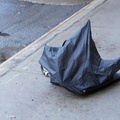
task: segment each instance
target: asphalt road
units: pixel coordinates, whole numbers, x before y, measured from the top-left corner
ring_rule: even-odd
[[[61,5],[75,5],[88,3],[92,1],[93,0],[20,0],[23,1],[28,1],[36,3],[46,4],[50,4]]]
[[[4,61],[15,54],[22,49],[31,43],[44,34],[51,29],[70,16],[79,10],[87,4],[75,5],[49,5],[34,3],[21,1],[15,0],[0,0],[0,62],[2,62]]]

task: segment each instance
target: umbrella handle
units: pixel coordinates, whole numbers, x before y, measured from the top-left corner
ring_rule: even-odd
[[[50,77],[49,71],[47,71],[41,64],[41,70],[42,72],[46,77]]]

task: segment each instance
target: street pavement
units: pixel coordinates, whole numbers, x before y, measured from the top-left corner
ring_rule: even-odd
[[[23,1],[27,1],[35,3],[48,4],[61,5],[75,5],[88,3],[92,1],[93,0],[20,0]]]
[[[48,5],[35,3],[27,2],[16,0],[0,0],[0,62],[2,62],[12,56],[25,47],[53,28],[61,22],[63,21],[82,8],[88,4],[74,5],[64,5],[66,6],[60,5]]]
[[[84,96],[80,96],[73,93],[61,87],[51,84],[49,78],[44,76],[41,72],[39,63],[38,62],[43,51],[44,45],[45,44],[53,46],[61,46],[64,40],[69,39],[77,30],[81,25],[89,19],[91,20],[92,33],[93,39],[95,42],[98,50],[103,59],[112,59],[120,57],[120,46],[119,48],[120,42],[119,38],[120,32],[120,9],[119,4],[120,6],[120,0],[94,0],[93,2],[81,10],[76,13],[66,20],[42,36],[34,42],[12,57],[0,65],[0,120],[14,120],[12,119],[21,120],[57,120],[103,120],[120,120],[120,93],[119,91],[120,87],[120,83],[119,81],[108,87],[90,95]]]

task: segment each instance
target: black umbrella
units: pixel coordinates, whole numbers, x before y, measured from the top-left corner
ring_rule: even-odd
[[[45,45],[44,50],[42,56],[39,61],[41,65],[42,66],[48,71],[50,75],[51,83],[53,83],[64,87],[71,91],[72,91],[79,94],[85,94],[96,90],[101,87],[118,79],[117,72],[120,68],[120,58],[113,60],[103,60],[100,56],[97,50],[94,42],[91,35],[91,31],[90,20],[88,20],[70,39],[65,42],[63,46],[59,47],[52,47]]]

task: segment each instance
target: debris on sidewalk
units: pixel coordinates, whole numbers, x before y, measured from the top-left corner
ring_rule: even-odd
[[[16,116],[10,116],[11,120],[13,119],[11,118],[16,118]]]

